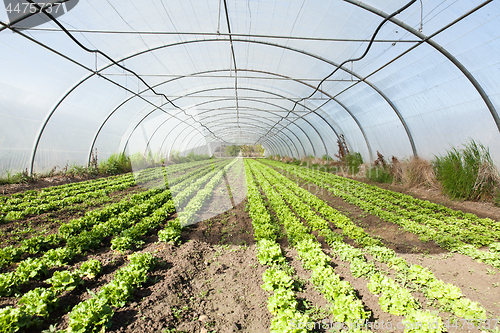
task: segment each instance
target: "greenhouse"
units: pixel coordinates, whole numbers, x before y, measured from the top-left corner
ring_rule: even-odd
[[[500,16],[500,3],[492,0],[298,0],[284,1],[241,0],[179,1],[4,0],[0,21],[0,332],[382,332],[500,332]]]

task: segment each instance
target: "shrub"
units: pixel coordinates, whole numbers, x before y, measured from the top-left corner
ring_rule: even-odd
[[[95,174],[95,170],[87,167],[75,165],[73,165],[67,170],[66,174],[67,174],[74,177],[77,176],[86,176],[90,174]]]
[[[130,158],[123,153],[118,154],[112,154],[107,160],[100,163],[99,168],[101,172],[111,175],[115,175],[132,171],[132,168]]]
[[[405,186],[410,187],[418,187],[437,188],[436,180],[432,164],[429,162],[416,156],[406,160],[400,161],[394,156],[392,158],[391,171],[395,182],[401,183]]]
[[[386,168],[380,167],[381,166],[377,166],[369,169],[367,173],[367,178],[371,180],[372,181],[382,183],[392,183],[393,179],[393,177],[390,171]]]
[[[8,170],[6,171],[7,177],[1,178],[0,179],[0,185],[9,184],[25,184],[36,181],[38,176],[34,175],[36,174],[30,175],[27,169],[24,170],[13,174]]]
[[[143,155],[142,153],[138,152],[133,154],[130,157],[131,165],[133,166],[134,170],[139,170],[144,169],[150,166],[150,165],[147,161],[147,160]]]
[[[241,149],[240,146],[236,145],[231,145],[233,146],[227,146],[226,149],[226,155],[229,156],[237,156],[240,152]]]
[[[494,204],[495,206],[500,207],[500,188],[498,190],[497,188],[497,192],[496,195],[494,199]]]
[[[359,167],[363,164],[363,160],[361,154],[358,152],[354,152],[348,154],[344,157],[346,166],[348,169],[348,171],[352,171],[353,176],[359,172]]]
[[[181,234],[182,228],[178,220],[177,219],[175,220],[170,222],[168,226],[158,232],[158,237],[160,241],[167,243],[175,244],[179,244],[181,240]]]
[[[489,149],[481,144],[472,140],[466,143],[462,149],[452,148],[445,156],[441,157],[436,156],[433,162],[434,169],[437,179],[441,181],[443,192],[453,198],[473,200],[490,197],[491,198],[496,187],[499,183],[500,178],[497,170],[490,156]]]

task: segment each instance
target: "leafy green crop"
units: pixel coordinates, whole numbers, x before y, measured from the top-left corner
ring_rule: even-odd
[[[444,326],[440,317],[431,313],[428,311],[414,310],[416,311],[411,311],[407,314],[406,318],[402,321],[405,326],[405,332],[412,333],[424,333],[428,332],[437,333],[445,332],[446,330]]]
[[[261,287],[265,290],[270,291],[281,289],[293,289],[293,285],[294,281],[286,272],[281,269],[277,267],[271,267],[266,270],[263,275],[263,279],[264,283]]]
[[[18,289],[17,287],[19,283],[19,279],[15,274],[15,272],[11,272],[4,274],[0,274],[0,295],[3,296],[9,296],[15,293]]]
[[[42,258],[28,258],[27,260],[20,262],[16,270],[16,275],[20,281],[25,282],[29,281],[30,279],[34,279],[46,274],[48,268],[45,262]]]
[[[108,327],[110,324],[110,320],[114,313],[111,307],[123,307],[136,288],[142,285],[147,280],[147,273],[154,265],[156,261],[152,254],[147,253],[137,253],[129,256],[130,263],[117,271],[112,281],[101,288],[98,294],[74,307],[69,316],[70,321],[68,328],[68,332],[76,332],[83,333],[100,331],[102,327]],[[89,266],[97,266],[93,261]],[[87,270],[84,266],[84,270],[80,269],[80,273]]]
[[[334,210],[319,199],[274,171],[269,171],[265,174],[271,174],[277,178],[285,185],[289,187],[308,204],[343,230],[344,234],[354,240],[376,259],[387,264],[391,268],[399,272],[399,277],[406,281],[410,281],[424,292],[429,299],[438,301],[445,309],[462,318],[467,315],[471,318],[481,318],[485,317],[485,311],[480,305],[465,298],[457,287],[437,279],[432,272],[422,266],[409,264],[392,250],[382,246],[379,240],[371,238],[361,228],[354,226],[349,219]],[[459,220],[440,217],[448,222],[461,226],[473,220],[482,224],[481,228],[476,229],[479,234],[482,227],[487,225],[498,231],[495,221],[479,219],[471,214],[453,211],[445,207],[420,201],[411,197],[403,195],[362,184],[356,188],[361,192],[351,191],[351,192],[369,201],[364,202],[346,194],[332,187],[327,187],[336,194],[364,209],[369,207],[380,216],[392,222],[399,223],[390,212],[380,209],[374,205],[370,206],[372,202],[379,206],[386,208],[390,206],[391,199],[384,194],[391,193],[396,197],[401,199],[396,199],[397,203],[407,207],[409,202],[421,205],[417,210],[426,211],[426,214],[433,214],[437,217],[444,212],[452,216],[467,218],[467,220]],[[342,260],[348,260],[351,264],[351,271],[354,276],[372,276],[376,271],[373,263],[365,261],[362,251],[342,242],[342,238],[329,230],[321,230],[319,234],[324,235],[327,242]],[[491,252],[480,251],[470,245],[457,244],[453,237],[446,235],[440,235],[432,229],[428,229],[409,220],[405,220],[405,229],[412,228],[430,239],[439,237],[442,243],[447,242],[453,250],[482,260],[494,265],[500,262],[494,254],[496,246],[490,247]],[[401,312],[411,308],[411,298],[404,292],[399,296],[405,301],[399,304],[393,300],[391,288],[398,292],[398,287],[393,280],[381,275],[377,276],[387,284],[384,288],[378,289],[375,282],[371,284],[373,292],[381,293],[385,290],[387,295],[381,295],[386,311]],[[357,185],[355,181],[327,174],[320,177],[321,173],[314,174],[309,171],[299,172],[288,168],[302,177],[321,186],[331,180]],[[385,199],[366,196],[371,192],[364,190],[367,186]],[[309,216],[303,213],[306,208],[295,209],[307,221]],[[444,227],[435,220],[427,220],[442,229]],[[477,227],[469,224],[468,227],[472,229]],[[464,310],[468,308],[472,309],[470,313]],[[410,211],[399,211],[403,214]],[[409,213],[403,216],[414,216]],[[462,232],[455,228],[456,233]],[[447,228],[452,231],[452,225]],[[276,163],[266,161],[267,164]],[[477,235],[476,240],[482,236]]]
[[[337,321],[354,321],[368,318],[371,313],[364,311],[363,303],[357,298],[351,285],[346,281],[342,281],[329,264],[331,259],[321,250],[321,246],[309,232],[309,228],[305,227],[288,206],[287,203],[292,206],[297,214],[311,224],[312,228],[322,230],[328,226],[327,222],[317,216],[290,191],[280,185],[278,181],[256,163],[250,162],[256,167],[255,177],[259,182],[271,206],[284,226],[290,243],[296,248],[304,268],[312,270],[312,276],[311,280],[316,287],[332,305],[331,311]],[[274,266],[267,270],[263,277],[265,283],[262,287],[267,290],[291,290],[293,280]],[[296,315],[289,313],[293,307],[289,308],[280,303],[280,298],[278,296],[269,300],[271,302],[270,309],[275,309],[279,305],[284,309],[272,320],[272,326],[281,327],[283,318],[301,317],[300,312]],[[281,190],[279,194],[274,188]],[[281,297],[287,297],[288,293]],[[288,303],[292,302],[291,298]]]
[[[21,309],[8,306],[4,308],[0,309],[0,333],[7,333],[16,332],[25,327],[29,325],[31,319],[23,313]]]
[[[99,298],[93,297],[80,303],[73,308],[69,315],[68,333],[77,333],[100,332],[102,327],[109,327],[111,323],[109,319],[113,316],[114,312],[110,306],[106,304],[106,300]]]
[[[280,245],[271,240],[265,239],[261,239],[258,243],[258,249],[259,251],[257,257],[259,261],[262,265],[270,265],[277,264],[277,265],[284,264],[285,260],[282,254]]]
[[[368,287],[371,292],[375,294],[380,294],[379,303],[383,311],[396,315],[407,315],[410,311],[418,308],[418,303],[411,295],[409,291],[400,287],[391,279],[379,273],[375,273],[370,279]]]
[[[51,284],[53,289],[57,292],[74,290],[72,289],[76,288],[81,282],[81,277],[79,276],[79,272],[60,271],[56,271],[51,278],[45,281],[46,283]]]
[[[158,231],[158,236],[159,240],[164,242],[167,243],[176,244],[180,243],[181,231],[180,222],[176,219],[176,220],[170,223],[167,227],[162,230]]]
[[[277,315],[281,312],[288,310],[296,310],[298,303],[296,299],[296,296],[294,291],[290,289],[278,289],[274,290],[274,294],[269,298],[268,303],[268,309],[273,315]],[[273,289],[268,290],[273,292]],[[267,290],[269,289],[264,289]]]
[[[94,259],[90,259],[82,264],[78,270],[78,274],[82,277],[86,277],[89,279],[93,279],[100,273],[102,269],[102,265],[99,261]]]
[[[29,316],[34,316],[47,317],[51,311],[53,311],[56,307],[58,302],[57,293],[53,289],[39,288],[35,288],[27,293],[22,297],[20,299],[18,303],[23,313]]]
[[[7,246],[5,247],[0,249],[0,267],[6,266],[10,264],[12,262],[16,261],[20,258],[24,251],[17,247],[16,248],[12,246]]]

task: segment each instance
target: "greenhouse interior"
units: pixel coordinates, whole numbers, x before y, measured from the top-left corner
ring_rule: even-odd
[[[453,332],[500,333],[500,2],[491,0],[202,0],[104,0],[5,0],[0,17],[0,333],[23,332],[197,332],[389,332],[430,333]]]

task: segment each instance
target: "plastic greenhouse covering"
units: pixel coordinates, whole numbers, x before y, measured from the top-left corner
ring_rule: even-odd
[[[350,150],[360,152],[366,161],[374,160],[377,150],[385,156],[408,157],[414,155],[430,158],[471,138],[489,146],[495,162],[500,164],[500,5],[499,1],[450,0],[391,1],[387,0],[247,0],[243,1],[209,0],[136,0],[71,0],[62,5],[63,13],[52,20],[29,0],[4,0],[6,10],[0,10],[0,172],[26,170],[37,173],[68,164],[87,165],[93,150],[103,159],[116,152],[169,154],[173,152],[211,154],[222,144],[262,144],[267,155],[286,155],[294,157],[333,155],[337,152],[337,139],[343,134]],[[61,1],[52,1],[43,11],[55,10]],[[10,4],[21,3],[21,11],[13,13]],[[23,7],[34,9],[23,13]]]

